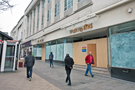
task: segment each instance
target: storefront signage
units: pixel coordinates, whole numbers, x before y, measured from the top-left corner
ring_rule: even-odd
[[[39,40],[36,42],[40,43],[44,41],[44,39],[40,39],[42,40]]]
[[[31,46],[31,41],[30,41],[28,42],[27,42],[21,45],[22,48],[25,47]]]
[[[87,52],[87,47],[85,46],[82,47],[82,52]]]
[[[85,30],[92,29],[93,28],[93,24],[92,23],[90,24],[86,24],[82,27],[76,28],[74,30],[70,30],[70,34],[79,32],[83,32]]]

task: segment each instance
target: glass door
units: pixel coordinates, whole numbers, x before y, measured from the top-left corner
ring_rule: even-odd
[[[14,60],[15,49],[15,45],[7,45],[6,52],[5,60],[5,64],[4,67],[5,71],[13,70]]]

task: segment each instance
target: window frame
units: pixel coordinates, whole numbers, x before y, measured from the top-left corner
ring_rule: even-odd
[[[56,4],[55,5],[55,17],[59,15],[60,15],[60,1]]]
[[[65,0],[64,5],[64,11],[65,11],[71,8],[72,6],[73,8],[73,0]]]
[[[42,23],[40,24],[44,25],[44,13],[42,16]]]
[[[45,6],[45,0],[42,0],[42,8],[46,7]]]
[[[49,9],[48,12],[47,17],[47,21],[50,21],[51,19],[51,9]]]
[[[40,11],[40,3],[38,6],[38,14]]]
[[[83,0],[78,0],[78,2],[81,2]]]
[[[38,32],[39,24],[39,17],[37,20],[37,30]]]
[[[48,0],[48,4],[49,3],[53,0]]]
[[[36,9],[34,9],[34,18],[36,14]]]

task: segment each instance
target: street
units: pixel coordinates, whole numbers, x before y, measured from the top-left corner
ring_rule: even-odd
[[[84,76],[85,71],[81,70],[79,70],[73,69],[71,73],[71,80],[72,86],[67,86],[67,82],[66,84],[65,81],[66,75],[64,66],[60,65],[54,63],[54,68],[50,68],[49,65],[49,63],[45,63],[44,61],[36,61],[33,70],[33,76],[32,81],[27,80],[26,75],[26,70],[25,68],[21,68],[17,71],[16,72],[12,72],[0,73],[0,90],[135,90],[135,83],[126,81],[113,78],[112,78],[109,76],[100,75],[95,73],[92,73],[95,75],[93,79],[88,73],[89,76]]]

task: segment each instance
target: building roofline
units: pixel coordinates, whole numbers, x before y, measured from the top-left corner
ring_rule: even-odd
[[[25,10],[25,13],[26,11],[29,7],[33,1],[34,0],[31,0],[31,1]]]
[[[10,36],[1,31],[0,30],[0,34],[1,34],[11,40],[12,40],[14,39]]]
[[[16,25],[15,25],[11,31],[11,32],[16,28],[19,23],[24,17],[24,14],[19,20]]]

